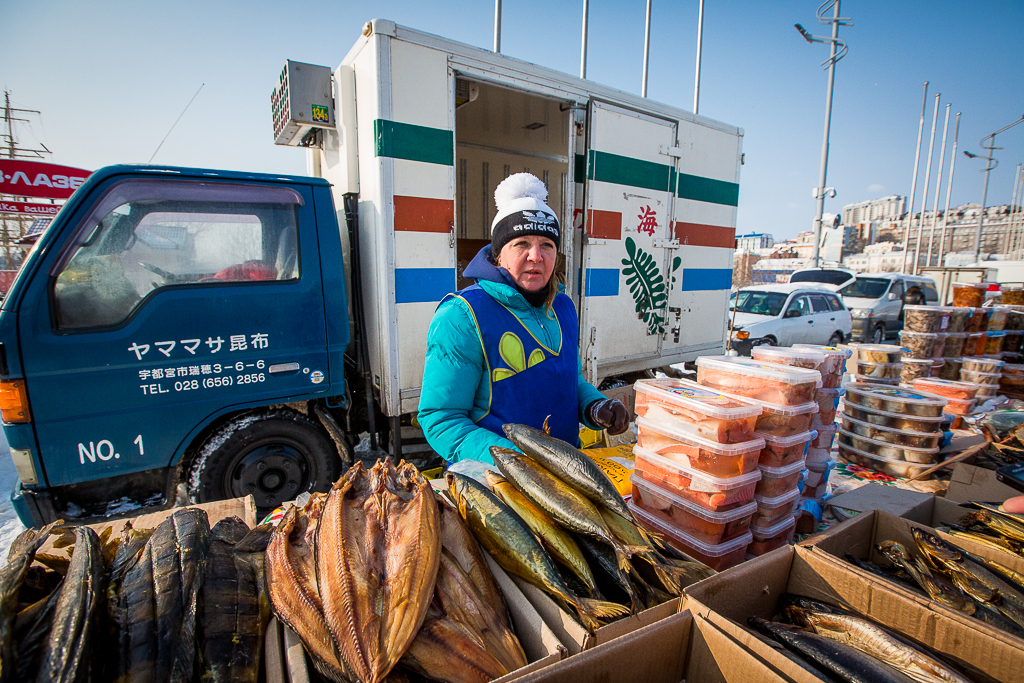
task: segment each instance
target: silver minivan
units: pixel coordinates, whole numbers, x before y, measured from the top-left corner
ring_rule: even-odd
[[[854,281],[840,288],[838,292],[852,316],[852,340],[879,343],[896,336],[903,326],[903,305],[938,304],[938,296],[933,279],[898,273],[858,273]]]

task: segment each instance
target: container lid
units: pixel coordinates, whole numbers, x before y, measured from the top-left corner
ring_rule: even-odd
[[[906,363],[915,364],[915,363],[922,364],[927,364],[931,365],[934,359],[922,359],[912,358],[904,356],[902,360],[902,364],[908,364]]]
[[[913,381],[914,388],[924,391],[928,391],[929,387],[946,388],[952,388],[956,389],[967,390],[976,388],[977,384],[961,381],[950,380],[935,378],[918,378]]]
[[[849,451],[869,459],[881,462],[908,467],[908,468],[922,470],[934,467],[935,463],[918,463],[902,460],[895,460],[886,458],[857,449],[846,444],[839,444],[838,449]]]
[[[833,436],[838,428],[837,424],[834,423],[829,425],[818,428],[818,432],[817,436],[821,436],[825,435],[829,433]]]
[[[902,347],[895,345],[871,344],[852,344],[857,349],[858,353],[862,350],[867,352],[890,353],[902,353],[903,351]]]
[[[757,360],[762,360],[770,362],[777,362],[777,360],[790,359],[803,360],[818,364],[823,363],[827,360],[828,356],[816,350],[770,346],[759,346],[752,349],[751,356]]]
[[[1024,364],[1015,364],[1007,363],[1002,366],[1002,372],[1009,374],[1024,372]]]
[[[629,501],[628,505],[631,512],[646,526],[653,529],[690,547],[706,557],[720,557],[747,546],[753,541],[752,533],[747,532],[742,535],[720,544],[708,544],[666,523]]]
[[[732,444],[724,444],[699,437],[679,430],[659,422],[642,417],[637,417],[635,423],[642,429],[654,431],[686,444],[724,456],[735,456],[754,451],[758,451],[764,448],[765,442],[763,438],[757,438],[744,442]]]
[[[798,385],[821,382],[821,376],[820,371],[767,363],[748,358],[728,356],[704,356],[696,358],[696,365],[704,368],[775,381],[792,385]]]
[[[875,376],[852,373],[851,376],[856,383],[866,384],[891,385],[896,385],[900,381],[898,377],[892,378],[875,377]]]
[[[968,336],[973,337],[980,337],[985,335],[987,333],[983,332],[975,332],[971,333],[968,333]]]
[[[843,414],[843,420],[854,423],[855,425],[868,427],[880,431],[904,435],[911,437],[928,437],[941,436],[941,431],[927,432],[920,432],[912,430],[907,430],[869,423],[854,419],[853,417]],[[889,442],[890,444],[899,446],[899,443]],[[854,434],[859,438],[869,438]]]
[[[849,395],[860,397],[869,397],[876,396],[890,401],[904,403],[909,405],[930,406],[946,406],[946,398],[918,390],[858,383],[852,383],[845,386]]]
[[[845,436],[869,442],[873,445],[878,445],[884,447],[896,447],[908,451],[937,456],[941,447],[923,448],[906,446],[902,444],[896,444],[866,437],[849,432],[841,428],[838,432],[840,436]],[[903,430],[892,430],[900,433]],[[840,442],[841,445],[847,445]],[[898,462],[905,462],[901,460]]]
[[[774,477],[778,478],[788,476],[805,468],[805,461],[802,457],[800,460],[781,467],[774,467],[758,464],[758,469],[767,477]]]
[[[819,397],[824,396],[840,397],[845,396],[847,390],[843,387],[838,388],[819,388],[817,393]]]
[[[1008,336],[1015,336],[1024,333],[1024,331],[1020,330],[1004,330],[1004,334]]]
[[[755,431],[755,435],[761,438],[767,443],[782,447],[787,447],[810,441],[818,436],[818,431],[811,430],[784,437],[776,436]]]
[[[901,367],[902,363],[881,363],[870,361],[865,361],[859,360],[856,362],[860,365],[873,366],[885,368],[892,368]]]
[[[987,338],[998,338],[1003,337],[1007,335],[1007,331],[1002,330],[1000,331],[986,331]]]
[[[820,411],[817,402],[811,402],[789,406],[767,402],[757,399],[747,397],[737,396],[724,392],[726,396],[761,407],[763,413],[779,414],[785,416],[792,416],[810,413],[816,413]],[[825,389],[819,388],[818,393],[825,391]]]
[[[638,380],[634,385],[636,392],[656,397],[689,410],[713,417],[727,420],[753,417],[760,414],[759,408],[736,400],[723,394],[686,379],[665,378],[657,379]]]
[[[936,358],[931,360],[933,368],[942,368],[945,364],[946,358]]]
[[[941,423],[944,419],[940,416],[934,417],[927,417],[915,415],[909,415],[872,408],[854,404],[851,406],[858,411],[886,417],[903,419],[907,418],[917,421]],[[936,428],[939,428],[937,423]]]
[[[789,491],[778,496],[767,498],[758,494],[754,495],[753,499],[760,507],[775,508],[791,503],[799,496],[800,492],[799,487],[795,487]]]
[[[837,463],[834,459],[830,458],[824,461],[816,463],[808,463],[805,468],[817,472],[823,472],[830,471],[835,468]]]
[[[975,377],[992,377],[996,378],[1001,377],[1001,372],[990,373],[986,372],[966,370],[967,369],[961,369],[961,374],[962,378]]]
[[[964,339],[969,336],[969,333],[963,332],[956,333],[951,332],[947,333],[949,338],[953,338]]]
[[[801,343],[797,344],[793,344],[791,348],[796,349],[811,349],[825,354],[831,356],[841,356],[845,359],[852,357],[852,351],[848,349],[844,349],[836,347],[811,344]]]
[[[937,332],[935,333],[915,332],[907,330],[902,330],[898,333],[901,335],[905,335],[910,338],[918,337],[932,339],[937,339],[941,337],[945,337],[947,333],[941,333]]]
[[[972,288],[979,289],[983,291],[987,291],[989,286],[985,283],[975,283],[955,282],[951,283],[953,288],[961,287],[964,288]]]
[[[747,517],[757,512],[757,504],[752,501],[739,507],[723,512],[714,512],[680,497],[672,492],[652,482],[645,479],[639,474],[635,472],[631,475],[630,482],[642,491],[648,491],[657,496],[668,499],[674,506],[685,509],[686,512],[712,523],[723,524]]]
[[[903,311],[916,311],[920,310],[925,311],[935,311],[945,313],[952,312],[956,307],[950,307],[930,305],[903,305]]]
[[[729,478],[716,477],[700,471],[690,466],[688,462],[673,460],[634,444],[633,451],[635,458],[647,460],[658,467],[681,474],[691,479],[691,490],[702,492],[715,492],[739,488],[759,481],[762,475],[759,469],[745,474]]]
[[[795,526],[797,520],[791,515],[787,515],[783,520],[766,528],[752,523],[749,526],[750,532],[755,540],[762,540],[775,537],[786,531],[791,527]]]

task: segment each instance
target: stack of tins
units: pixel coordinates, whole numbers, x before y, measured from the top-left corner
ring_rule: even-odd
[[[723,357],[701,358],[697,360],[699,383],[721,391],[731,398],[758,406],[762,412],[756,423],[756,435],[766,442],[757,462],[761,478],[755,488],[754,499],[758,509],[751,523],[752,542],[747,551],[749,555],[760,555],[792,541],[796,523],[792,513],[798,503],[800,480],[805,471],[808,449],[819,434],[811,425],[819,413],[818,398],[826,372],[834,364],[827,355],[815,351],[758,347],[754,359]]]
[[[841,417],[841,427],[838,432],[838,454],[845,461],[897,477],[910,478],[920,474],[938,461],[940,445],[943,437],[943,412],[949,402],[945,397],[913,388],[854,382],[846,385],[847,392]]]
[[[760,407],[737,400],[688,380],[668,379],[640,380],[635,385],[638,441],[634,448],[635,468],[632,477],[632,504],[660,523],[655,530],[683,552],[718,570],[741,562],[753,538],[749,527],[758,508],[752,497],[763,476],[757,465],[766,441],[754,433],[761,411]]]
[[[913,346],[906,348],[894,345],[852,344],[857,353],[855,361],[857,373],[851,372],[852,381],[896,386],[900,383],[904,365],[903,360],[907,360],[907,367],[921,367],[924,376],[929,376],[933,363],[931,356],[933,345],[931,337],[938,337],[938,334],[930,334],[927,347],[919,344],[917,348],[921,351],[916,351]],[[919,353],[930,355],[926,358],[917,359],[913,354]],[[918,334],[901,332],[900,334]]]

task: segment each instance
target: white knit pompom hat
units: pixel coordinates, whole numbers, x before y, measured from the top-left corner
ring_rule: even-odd
[[[517,237],[528,235],[537,235],[549,238],[558,246],[560,245],[560,228],[556,214],[546,203],[548,192],[542,181],[530,173],[517,173],[508,177],[497,186],[494,195],[497,213],[492,223],[492,255],[497,256],[505,244]]]

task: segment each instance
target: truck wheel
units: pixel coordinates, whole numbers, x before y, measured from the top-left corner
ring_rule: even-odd
[[[843,342],[843,335],[839,332],[834,332],[828,341],[827,346],[833,347],[837,346]]]
[[[872,336],[871,342],[874,344],[879,344],[883,343],[885,335],[884,327],[880,325],[875,327]]]
[[[190,498],[195,502],[206,502],[253,495],[257,511],[267,512],[307,491],[327,491],[340,474],[340,461],[335,447],[314,421],[302,414],[290,411],[278,410],[265,413],[249,413],[235,418],[214,432],[204,443],[190,469],[187,484]]]

